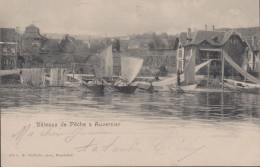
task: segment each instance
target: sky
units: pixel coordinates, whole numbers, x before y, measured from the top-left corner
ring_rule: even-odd
[[[190,27],[192,31],[202,29],[207,25],[209,31],[214,24],[216,29],[226,27],[230,28],[247,27],[255,27],[259,25],[259,0],[0,0],[0,27],[11,28],[19,27],[23,31],[25,27],[33,23],[40,28],[41,33],[77,34],[86,35],[117,36],[121,35],[138,34],[148,32],[175,34],[185,31]]]

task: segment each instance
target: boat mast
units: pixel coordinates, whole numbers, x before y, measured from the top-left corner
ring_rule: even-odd
[[[224,88],[224,61],[223,48],[221,51],[221,56],[222,60],[221,58],[222,66],[221,64],[222,72],[222,91]]]
[[[106,35],[105,33],[105,57],[107,56],[106,52],[107,54],[107,50],[106,49],[107,49],[107,45],[106,42],[107,44]],[[101,83],[103,81],[103,77],[102,72],[101,70]]]

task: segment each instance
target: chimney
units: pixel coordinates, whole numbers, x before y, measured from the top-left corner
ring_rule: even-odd
[[[16,27],[15,29],[16,33],[20,34],[20,27]]]
[[[212,27],[213,31],[215,30],[215,26],[213,24],[213,29]]]
[[[191,28],[188,28],[187,38],[190,39],[191,39]]]
[[[207,31],[207,24],[205,24],[205,31]]]
[[[252,46],[255,47],[255,43],[256,37],[254,34],[252,37]]]

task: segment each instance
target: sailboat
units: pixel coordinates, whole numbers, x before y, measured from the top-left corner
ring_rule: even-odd
[[[181,81],[182,80],[184,79],[180,86],[174,86],[173,84],[169,86],[170,90],[173,92],[180,92],[178,93],[194,91],[196,89],[197,85],[196,81],[195,80],[195,54],[192,54],[192,55],[189,60],[189,61],[186,65],[184,69],[184,77],[182,76],[180,76]]]
[[[159,81],[153,82],[153,88],[155,92],[171,92],[179,90],[180,92],[184,91],[192,91],[196,89],[197,85],[198,84],[195,84],[181,85],[180,89],[175,86],[177,82],[177,78],[176,76],[172,76],[165,79],[163,79]],[[140,82],[135,82],[135,85],[139,88],[143,90],[145,90],[149,91],[149,89],[151,86],[151,84],[147,82],[146,82],[138,81]],[[195,67],[195,74],[202,68],[211,63],[212,59],[209,59],[209,60],[202,63],[196,66]],[[182,81],[184,80],[184,76],[182,73],[180,76],[180,80]],[[191,68],[189,69],[194,69],[192,68]]]
[[[229,55],[224,51],[223,52],[223,61],[225,60],[235,69],[247,79],[253,83],[248,83],[234,80],[228,79],[224,79],[222,74],[223,81],[222,85],[232,90],[241,91],[252,93],[260,93],[260,80],[259,80],[245,71],[245,70],[235,63]],[[224,64],[223,62],[222,68],[223,72],[222,72],[224,75]]]
[[[113,84],[113,87],[118,91],[124,93],[134,93],[137,87],[132,84],[133,80],[135,79],[139,72],[141,68],[143,63],[143,59],[134,57],[130,57],[122,56],[121,59],[121,77],[118,77],[117,81]]]
[[[96,92],[101,92],[103,91],[105,87],[103,78],[108,77],[112,77],[113,71],[113,67],[112,50],[112,46],[109,46],[100,54],[92,58],[92,64],[94,69],[95,79],[95,80],[87,82],[84,84],[87,88]]]

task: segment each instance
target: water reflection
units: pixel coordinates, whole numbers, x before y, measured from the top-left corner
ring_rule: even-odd
[[[42,112],[60,112],[60,114],[75,114],[79,116],[97,117],[96,113],[98,112],[105,117],[105,113],[110,113],[114,117],[123,117],[127,119],[134,117],[150,120],[160,120],[164,119],[170,120],[183,119],[181,120],[214,121],[222,122],[229,121],[250,121],[259,124],[260,113],[259,98],[259,94],[236,93],[224,92],[200,92],[192,94],[184,94],[158,93],[152,94],[141,92],[137,92],[133,94],[124,94],[111,91],[107,91],[102,94],[96,94],[85,89],[79,88],[44,88],[34,89],[24,88],[20,89],[8,88],[1,88],[2,113],[6,114],[9,112],[23,112],[30,110],[30,114]],[[258,119],[253,121],[249,119]]]

